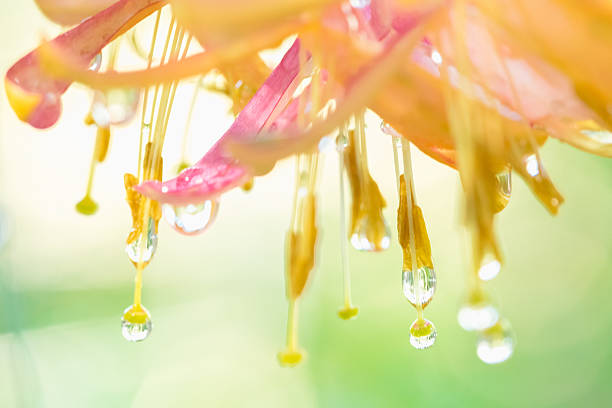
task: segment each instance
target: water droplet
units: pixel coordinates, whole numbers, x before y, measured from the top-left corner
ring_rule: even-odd
[[[373,220],[366,214],[357,222],[350,238],[350,242],[355,249],[361,251],[366,251],[375,252],[388,249],[390,244],[390,231],[382,214]]]
[[[527,172],[530,176],[535,177],[539,175],[540,173],[540,166],[536,155],[535,154],[528,156],[525,160],[525,168]]]
[[[149,222],[148,234],[145,239],[144,234],[140,234],[138,238],[126,246],[126,252],[131,261],[136,265],[140,262],[147,264],[152,259],[157,247],[158,238],[155,232],[155,221],[150,217]],[[146,243],[142,241],[146,239]]]
[[[125,123],[132,119],[136,113],[138,105],[140,94],[139,90],[134,88],[120,88],[109,90],[105,92],[96,92],[94,98],[91,110],[92,117],[97,125],[101,127],[107,127],[111,125],[120,125]]]
[[[216,200],[208,200],[200,204],[189,204],[185,206],[178,206],[164,205],[163,210],[164,217],[169,224],[178,232],[187,235],[194,235],[203,232],[211,225],[215,218],[218,211],[219,205]]]
[[[369,6],[371,2],[371,0],[350,0],[350,3],[352,7],[357,8],[364,8]]]
[[[501,263],[493,254],[487,253],[483,258],[480,264],[478,271],[478,275],[481,280],[487,281],[492,279],[496,277],[499,273],[501,269]]]
[[[432,322],[426,319],[416,319],[412,324],[410,328],[410,341],[411,345],[417,349],[425,349],[430,347],[434,344],[437,334],[435,327]]]
[[[443,60],[442,56],[438,51],[434,49],[431,54],[431,58],[434,63],[438,65],[440,65],[441,64]]]
[[[88,68],[91,71],[97,72],[100,68],[102,63],[102,54],[100,53],[98,53],[92,60]]]
[[[342,152],[348,145],[348,140],[347,136],[343,133],[341,133],[337,136],[336,141],[336,148],[338,152]]]
[[[425,266],[417,269],[417,280],[418,284],[414,282],[412,270],[402,270],[402,283],[404,295],[412,305],[416,307],[417,301],[424,307],[430,303],[433,297],[436,287],[436,277],[434,269]],[[419,295],[417,299],[417,288]]]
[[[497,323],[499,319],[499,315],[497,310],[482,293],[474,293],[460,309],[457,316],[459,325],[465,330],[470,331],[479,330],[477,331],[488,329]]]
[[[152,323],[150,314],[147,309],[140,305],[131,305],[125,310],[121,320],[122,334],[125,339],[132,342],[137,342],[145,340],[150,334],[152,330]]]
[[[511,175],[511,171],[509,168],[496,175],[496,177],[498,184],[499,192],[510,199],[512,188]]]
[[[503,319],[493,326],[481,332],[480,336],[477,343],[477,355],[482,361],[488,364],[497,364],[506,361],[513,353],[515,341],[512,330],[507,320]]]

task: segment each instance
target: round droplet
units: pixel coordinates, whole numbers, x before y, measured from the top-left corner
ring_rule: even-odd
[[[152,259],[157,247],[158,238],[155,232],[155,224],[154,219],[150,218],[148,234],[141,234],[133,241],[126,246],[126,252],[131,261],[136,265],[140,262],[147,264]]]
[[[481,332],[480,336],[477,342],[477,355],[482,361],[488,364],[497,364],[506,361],[513,353],[515,341],[512,330],[507,320],[504,319],[499,321],[493,326]]]
[[[293,367],[297,365],[301,362],[303,358],[303,354],[299,351],[295,350],[286,350],[278,353],[277,356],[279,363],[282,367]]]
[[[464,329],[469,331],[478,330],[484,330],[490,328],[498,322],[499,316],[497,309],[493,306],[485,296],[480,293],[474,293],[460,309],[457,316],[459,325]]]
[[[372,0],[350,0],[350,3],[352,7],[357,8],[364,8],[370,5],[371,1]]]
[[[402,285],[404,295],[411,304],[416,307],[418,301],[425,308],[431,301],[436,289],[436,277],[434,268],[425,267],[418,268],[416,274],[417,282],[414,281],[414,275],[411,270],[402,270]]]
[[[428,320],[423,318],[424,319],[418,319],[413,322],[410,328],[410,341],[411,345],[417,349],[425,349],[430,347],[434,344],[437,334],[435,327],[432,322]]]
[[[366,214],[359,219],[352,232],[350,239],[351,244],[356,250],[363,251],[377,252],[388,249],[390,244],[390,232],[385,220],[381,214],[377,217],[373,219]]]
[[[140,93],[138,89],[130,88],[120,88],[109,90],[105,92],[96,92],[94,98],[91,110],[92,117],[97,125],[101,127],[107,127],[111,125],[119,125],[124,124],[133,118],[136,113],[138,105]]]
[[[169,224],[178,232],[187,235],[194,235],[203,232],[211,225],[215,218],[218,211],[219,205],[216,200],[208,200],[200,204],[190,204],[186,206],[178,206],[164,205],[163,210],[164,217]]]
[[[343,133],[339,133],[336,139],[336,148],[338,152],[342,152],[348,145],[348,140],[347,136]]]
[[[125,310],[122,319],[122,334],[125,339],[132,342],[137,342],[145,340],[150,334],[152,330],[152,322],[148,310],[141,305],[132,305]]]
[[[501,269],[501,263],[493,254],[486,253],[482,260],[478,271],[478,275],[481,280],[487,281],[492,279],[496,277],[499,273]]]
[[[88,68],[91,71],[97,72],[100,68],[102,63],[102,54],[100,53],[98,53],[92,60]]]

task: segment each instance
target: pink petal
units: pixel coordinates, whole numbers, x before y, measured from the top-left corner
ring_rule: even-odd
[[[269,119],[277,112],[283,111],[299,82],[300,63],[299,58],[300,42],[298,38],[266,81],[239,115],[231,126],[209,152],[193,166],[183,171],[178,177],[161,183],[157,181],[147,181],[135,187],[137,191],[159,202],[177,205],[202,202],[246,182],[252,175],[252,170],[241,164],[223,149],[226,141],[249,140],[257,136]],[[286,120],[284,126],[288,124]]]
[[[67,26],[77,24],[84,19],[89,17],[108,7],[118,0],[34,0],[45,16],[55,23]]]
[[[22,58],[8,70],[5,80],[5,86],[9,102],[20,119],[29,123],[34,127],[43,129],[51,126],[57,122],[61,112],[61,96],[70,85],[70,81],[53,79],[44,73],[39,63],[39,48]],[[68,56],[75,59],[85,67],[110,41],[141,19],[145,17],[163,4],[161,0],[120,0],[109,8],[100,12],[74,28],[62,34],[51,41],[49,45],[60,50]]]

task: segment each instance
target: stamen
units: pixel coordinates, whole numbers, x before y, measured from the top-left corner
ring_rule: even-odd
[[[340,247],[343,278],[344,306],[338,312],[339,317],[344,320],[349,320],[357,316],[359,308],[353,305],[351,295],[351,280],[348,255],[348,242],[346,238],[346,217],[344,175],[344,151],[348,143],[347,132],[346,125],[343,125],[337,138],[336,144],[339,155],[339,170],[340,206],[339,216],[340,218]]]
[[[357,250],[370,251],[380,251],[388,248],[390,241],[390,233],[382,212],[386,204],[378,187],[368,171],[367,158],[367,150],[365,140],[365,126],[362,113],[355,117],[355,131],[348,131],[348,144],[345,150],[345,165],[350,184],[352,196],[350,238],[352,246]]]
[[[194,110],[198,94],[204,78],[204,74],[198,78],[197,84],[196,83],[190,104],[186,121],[183,137],[181,149],[181,158],[179,163],[177,167],[177,173],[179,173],[190,166],[189,161],[187,157],[187,152],[189,144],[190,128],[192,120]]]
[[[286,236],[286,293],[289,303],[287,330],[287,344],[286,349],[278,354],[279,363],[284,366],[291,366],[297,364],[303,358],[298,346],[297,317],[297,303],[303,291],[314,265],[315,249],[318,231],[316,224],[316,198],[315,191],[318,167],[317,153],[296,158],[296,184],[294,194],[294,200],[290,228]]]

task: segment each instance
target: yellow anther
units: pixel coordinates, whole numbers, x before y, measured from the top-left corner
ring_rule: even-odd
[[[84,215],[92,215],[96,213],[98,209],[98,204],[88,195],[86,195],[82,200],[77,203],[75,207],[78,212]]]
[[[400,178],[400,196],[397,219],[399,243],[403,250],[403,269],[412,270],[413,266],[410,248],[410,241],[408,200],[411,200],[412,206],[412,214],[414,226],[414,232],[416,259],[416,268],[426,267],[433,268],[433,264],[431,256],[431,247],[424,220],[421,208],[416,205],[412,191],[410,199],[407,194],[406,181],[403,174]]]
[[[241,187],[243,191],[248,192],[253,189],[254,183],[254,178],[251,178],[251,179],[244,183]]]
[[[107,155],[110,141],[111,132],[109,127],[98,127],[97,130],[95,149],[95,153],[94,154],[96,161],[100,163],[104,161]]]
[[[123,316],[123,320],[133,324],[145,324],[149,318],[148,314],[140,304],[135,304],[126,310]]]

